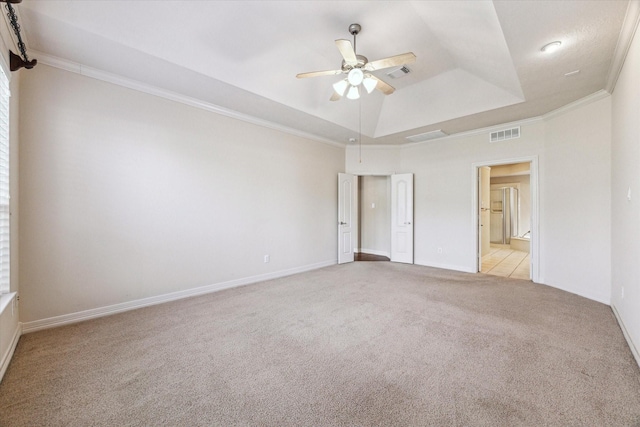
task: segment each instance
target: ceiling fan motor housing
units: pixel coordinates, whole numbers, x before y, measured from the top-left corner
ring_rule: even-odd
[[[365,56],[361,55],[356,55],[357,60],[357,64],[353,66],[347,64],[345,60],[342,61],[342,71],[346,73],[352,69],[355,68],[363,68],[367,64],[368,60]]]

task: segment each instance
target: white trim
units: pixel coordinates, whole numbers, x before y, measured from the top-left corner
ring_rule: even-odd
[[[13,355],[19,339],[21,335],[21,324],[17,320],[17,313],[13,311],[14,307],[12,304],[17,296],[16,292],[0,295],[0,316],[3,316],[10,306],[13,313],[8,314],[15,322],[16,326],[14,332],[8,347],[4,349],[4,353],[0,355],[0,381],[1,381],[8,367]]]
[[[611,302],[609,295],[604,294],[594,294],[587,292],[585,292],[581,289],[564,287],[540,281],[535,283],[541,284],[563,291],[586,298],[609,306]]]
[[[386,177],[390,177],[390,176],[395,174],[398,172],[379,172],[381,173],[375,172],[371,172],[373,173],[367,172],[357,172],[359,171],[351,172],[348,171],[344,173],[348,173],[353,175],[365,177],[366,176]]]
[[[538,116],[512,122],[509,122],[482,128],[451,134],[447,136],[426,141],[414,143],[407,143],[399,144],[398,147],[409,148],[431,143],[438,141],[450,140],[465,137],[481,134],[488,134],[493,131],[516,127],[534,123],[544,120],[545,116]]]
[[[605,88],[609,93],[613,93],[619,76],[621,72],[640,20],[640,3],[636,0],[631,0],[628,5],[623,24],[614,53]]]
[[[611,94],[604,90],[600,90],[587,96],[537,117],[530,118],[517,121],[504,123],[487,127],[472,130],[453,134],[443,137],[427,141],[415,143],[408,143],[398,144],[397,147],[408,148],[415,147],[420,145],[432,143],[436,141],[440,141],[456,139],[485,133],[489,134],[493,131],[536,123],[537,122],[546,120],[596,101],[603,99]],[[377,147],[374,145],[368,145],[365,147]]]
[[[1,382],[8,367],[12,358],[18,343],[20,336],[21,338],[22,332],[21,323],[17,322],[11,342],[7,350],[0,360],[0,382]]]
[[[7,77],[7,78],[10,84],[12,77],[10,67],[7,62],[7,60],[4,55],[0,55],[0,66]],[[5,47],[5,52],[9,51],[4,45],[4,40],[2,44],[4,48]]]
[[[337,264],[337,259],[276,272],[258,275],[205,286],[146,298],[126,302],[82,311],[24,323],[22,325],[22,333],[28,333],[106,316],[145,307],[195,296],[202,295],[222,290],[269,280],[305,272]]]
[[[39,63],[110,83],[184,104],[256,125],[304,138],[341,148],[345,148],[346,144],[318,136],[269,121],[245,114],[204,101],[160,88],[138,81],[69,61],[36,51],[30,51],[33,56],[37,56]]]
[[[636,363],[640,366],[640,352],[635,344],[632,339],[615,305],[616,304],[611,304],[611,308],[616,319],[621,329],[629,347],[635,359]]]
[[[0,314],[1,316],[4,312],[4,311],[8,306],[17,294],[17,292],[8,292],[10,293],[0,294]]]
[[[454,265],[438,263],[430,263],[425,261],[419,260],[414,260],[414,264],[417,265],[429,267],[462,272],[469,273],[477,273],[471,269],[467,266]]]
[[[33,50],[29,50],[29,55],[38,57],[38,61],[43,64],[124,87],[178,102],[257,125],[341,148],[347,148],[356,146],[320,137],[312,134],[248,115],[191,97],[186,96],[114,74]],[[401,147],[413,147],[438,141],[447,140],[487,133],[507,127],[521,126],[541,121],[606,97],[609,93],[603,89],[550,112],[540,116],[491,126],[453,134],[435,139],[416,143],[382,144],[363,144],[361,148],[370,149],[381,149],[392,150]]]
[[[593,102],[595,102],[610,96],[610,93],[604,90],[600,90],[592,94],[556,109],[547,113],[542,116],[545,120],[547,120],[566,113],[570,111],[584,106]]]
[[[472,210],[471,214],[472,224],[472,228],[475,234],[473,256],[473,261],[469,264],[475,267],[475,272],[480,271],[480,261],[478,257],[479,246],[478,203],[478,168],[486,166],[494,166],[518,163],[530,163],[530,182],[531,204],[531,231],[530,266],[531,280],[536,283],[543,283],[540,278],[539,272],[540,268],[540,259],[539,252],[540,244],[539,221],[539,198],[538,155],[514,158],[479,162],[472,164]]]
[[[392,144],[377,144],[373,143],[375,144],[364,144],[363,143],[362,148],[373,148],[383,150],[394,150],[401,146],[408,145],[406,144],[400,144],[396,145]],[[350,144],[345,147],[353,149],[357,149],[361,148],[359,147],[356,142],[356,145]],[[417,143],[411,143],[412,145]]]

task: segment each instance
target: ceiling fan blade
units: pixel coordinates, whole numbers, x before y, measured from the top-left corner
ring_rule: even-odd
[[[297,78],[304,78],[321,76],[330,75],[336,75],[341,74],[344,72],[341,70],[328,70],[324,71],[318,71],[302,73],[296,75]]]
[[[403,65],[415,62],[416,58],[415,54],[410,52],[402,54],[370,62],[365,65],[365,70],[370,71],[380,70],[386,68]]]
[[[340,39],[335,41],[336,45],[338,48],[346,64],[353,66],[357,65],[358,61],[356,55],[356,54],[350,41],[344,39]]]
[[[337,101],[341,99],[341,95],[334,91],[331,97],[330,96],[330,101]]]
[[[376,77],[372,75],[371,74],[371,78],[375,79],[377,82],[376,89],[382,92],[386,95],[388,95],[392,94],[395,90],[395,88],[383,81]]]

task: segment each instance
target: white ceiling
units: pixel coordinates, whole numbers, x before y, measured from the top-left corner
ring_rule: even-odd
[[[30,55],[46,63],[68,61],[221,107],[325,139],[345,143],[362,133],[363,144],[406,144],[405,137],[439,128],[450,134],[537,116],[606,88],[629,1],[287,1],[138,1],[26,0],[16,6]],[[363,25],[357,40],[357,53],[366,56],[370,61],[412,51],[418,58],[410,67],[410,75],[392,80],[383,69],[374,73],[398,90],[388,97],[377,91],[358,100],[329,101],[337,75],[296,80],[297,72],[339,69],[342,59],[333,41],[352,38],[347,29],[352,22]],[[562,49],[549,55],[539,51],[543,45],[555,40],[562,40]],[[579,69],[580,73],[567,78],[564,74]]]

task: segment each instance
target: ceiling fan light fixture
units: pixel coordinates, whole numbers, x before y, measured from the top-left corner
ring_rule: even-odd
[[[561,41],[554,41],[545,45],[541,48],[541,51],[547,53],[551,53],[559,49],[562,43]]]
[[[373,92],[377,85],[377,80],[370,75],[366,75],[362,83],[366,90],[369,94]]]
[[[312,77],[334,75],[346,75],[346,81],[333,83],[334,92],[329,100],[336,101],[345,96],[350,99],[359,99],[361,95],[360,84],[369,94],[375,89],[386,95],[393,93],[396,89],[384,81],[369,73],[393,67],[400,67],[404,75],[411,71],[405,65],[415,62],[416,58],[415,54],[411,52],[380,59],[370,62],[365,56],[356,54],[356,36],[362,29],[359,24],[351,24],[348,30],[353,37],[353,43],[345,39],[335,40],[335,44],[343,58],[340,69],[300,73],[296,75],[297,79]]]
[[[343,79],[333,84],[333,87],[336,93],[341,96],[344,96],[346,90],[349,85],[347,79]]]
[[[360,97],[360,95],[359,90],[357,86],[351,86],[348,91],[347,94],[347,98],[352,100],[359,99]]]
[[[364,75],[363,71],[359,68],[354,68],[348,72],[348,80],[351,85],[356,86],[360,85],[363,81],[364,77]]]

